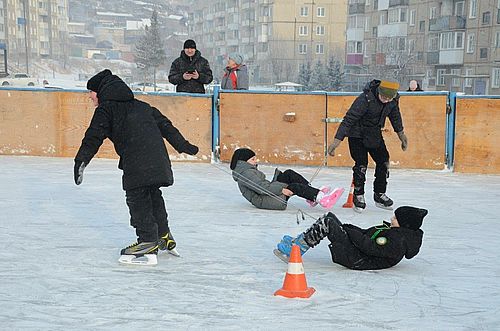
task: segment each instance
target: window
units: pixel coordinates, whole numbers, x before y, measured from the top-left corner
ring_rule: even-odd
[[[444,73],[445,75],[446,71],[445,69],[437,69],[436,73],[437,77],[436,85],[439,85],[444,86],[445,84],[445,78]]]
[[[363,50],[363,45],[361,41],[348,41],[347,46],[347,53],[350,54],[362,54]]]
[[[500,88],[500,68],[493,68],[492,71],[492,80],[491,85],[492,83],[492,88]]]
[[[371,4],[370,1],[371,0],[366,0],[365,2],[365,6],[369,6]]]
[[[316,35],[324,35],[325,33],[325,26],[318,25],[317,27],[316,25]]]
[[[464,32],[446,32],[440,34],[440,50],[453,49],[463,49],[464,45]]]
[[[489,12],[484,12],[482,16],[482,24],[485,25],[490,24],[491,17],[491,13],[488,11]]]
[[[496,31],[495,38],[495,48],[500,48],[500,31]]]
[[[307,44],[299,44],[299,54],[307,54]]]
[[[322,44],[317,44],[316,47],[316,54],[324,54],[324,45]]]
[[[437,35],[430,35],[428,41],[428,50],[431,51],[438,51],[439,49],[439,36]]]
[[[473,75],[473,71],[475,71],[471,68],[466,68],[465,70],[465,74],[466,78],[464,80],[464,87],[472,87],[472,78],[467,78],[467,76],[469,76]]]
[[[435,19],[437,15],[437,7],[431,7],[430,10],[429,18],[431,19]]]
[[[309,8],[307,7],[301,7],[300,10],[300,16],[305,17],[309,16],[308,15],[308,12]]]
[[[467,53],[474,53],[475,49],[475,33],[469,33],[467,37]]]
[[[461,71],[460,69],[451,69],[452,79],[452,87],[460,87],[460,77]]]
[[[308,34],[308,27],[306,26],[300,26],[299,29],[299,35],[302,36],[307,36]]]
[[[464,8],[465,6],[464,1],[460,1],[455,3],[455,15],[458,16],[464,16]]]
[[[369,32],[370,25],[370,21],[371,17],[370,16],[366,16],[365,19],[365,32]]]
[[[488,55],[488,48],[480,48],[480,58],[483,59],[487,59]]]
[[[416,20],[416,10],[411,10],[410,13],[410,18],[409,25],[411,26],[415,26]]]
[[[377,37],[377,32],[378,30],[376,26],[372,28],[372,35],[373,37]]]
[[[406,22],[407,10],[403,8],[397,8],[395,9],[390,9],[388,12],[388,22],[389,24],[394,23]]]
[[[469,18],[476,18],[477,16],[477,0],[470,0],[469,13]]]
[[[318,7],[317,10],[317,17],[325,17],[325,8],[323,7]]]
[[[425,21],[419,21],[419,32],[425,32]]]

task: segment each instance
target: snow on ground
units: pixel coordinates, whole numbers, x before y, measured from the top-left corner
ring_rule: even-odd
[[[303,256],[307,282],[318,291],[310,299],[289,299],[272,296],[282,285],[287,266],[273,255],[272,249],[284,234],[298,234],[314,221],[309,218],[297,225],[296,212],[298,208],[317,218],[324,210],[307,206],[305,202],[294,196],[287,211],[267,211],[255,209],[241,197],[226,164],[174,163],[175,185],[163,190],[170,217],[170,224],[182,257],[176,258],[167,254],[159,256],[159,264],[154,267],[121,266],[117,261],[120,249],[135,241],[121,187],[121,173],[116,167],[116,160],[95,159],[86,169],[83,185],[76,187],[73,182],[73,160],[67,158],[14,157],[0,156],[0,231],[4,248],[0,253],[3,267],[0,271],[0,323],[3,330],[130,330],[134,329],[211,330],[276,330],[280,329],[343,330],[498,330],[500,319],[500,298],[498,253],[500,244],[499,200],[500,196],[500,176],[466,175],[444,171],[392,170],[387,193],[400,205],[409,204],[430,209],[423,225],[424,241],[419,255],[390,269],[378,271],[352,271],[332,263],[326,241]],[[364,215],[336,206],[332,209],[342,221],[368,227],[390,217],[391,212],[374,207],[371,196],[367,194],[368,207]],[[350,169],[327,168],[322,170],[313,183],[349,187],[351,175]],[[307,167],[292,167],[310,178],[316,169]],[[261,165],[262,170],[271,176],[274,167]],[[370,185],[374,173],[369,170]]]

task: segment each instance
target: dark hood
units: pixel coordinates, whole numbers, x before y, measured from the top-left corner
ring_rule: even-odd
[[[133,100],[134,98],[133,92],[131,90],[118,76],[114,75],[110,75],[105,77],[104,77],[99,87],[99,91],[97,92],[97,96],[100,104],[107,101],[114,101],[123,102]]]

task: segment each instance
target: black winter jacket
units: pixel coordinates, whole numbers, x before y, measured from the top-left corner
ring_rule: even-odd
[[[173,184],[173,176],[170,160],[163,139],[164,138],[179,152],[185,152],[189,143],[173,125],[171,121],[157,109],[144,102],[135,99],[131,89],[119,78],[113,74],[104,78],[101,83],[97,95],[99,102],[75,159],[88,164],[97,152],[104,140],[108,138],[113,142],[115,150],[120,157],[118,168],[123,170],[122,183],[124,191],[139,187],[156,185],[161,186],[169,186]]]
[[[363,91],[355,100],[345,115],[336,133],[335,138],[342,140],[346,137],[361,138],[370,130],[366,128],[384,127],[386,117],[388,117],[395,132],[399,132],[403,131],[403,126],[401,114],[399,108],[399,94],[391,101],[385,104],[380,101],[378,97],[378,93],[377,89],[380,84],[380,80],[373,80],[366,85]]]
[[[178,58],[172,63],[168,78],[169,82],[176,86],[176,92],[199,93],[205,93],[204,84],[209,84],[213,79],[212,71],[211,71],[208,60],[202,57],[200,51],[196,50],[195,54],[191,57],[187,56],[183,50]],[[196,70],[199,74],[199,79],[184,80],[183,74],[191,70]]]
[[[356,270],[372,270],[389,268],[399,263],[404,257],[410,259],[417,255],[422,244],[423,234],[423,230],[412,230],[407,228],[399,227],[389,228],[387,223],[385,226],[377,226],[366,229],[362,229],[352,224],[334,225],[335,226],[341,228],[347,233],[349,240],[345,241],[337,240],[335,243],[332,236],[330,247],[333,262],[340,264],[348,268]],[[378,244],[376,239],[384,236],[387,240],[386,244],[382,245]],[[376,237],[372,239],[372,235],[383,227]],[[335,229],[330,229],[333,234]]]

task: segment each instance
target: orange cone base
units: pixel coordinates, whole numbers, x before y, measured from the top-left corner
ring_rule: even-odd
[[[347,202],[345,204],[344,203],[342,207],[345,208],[353,208],[353,203],[352,198],[349,198]]]
[[[305,289],[304,291],[288,290],[281,289],[277,290],[274,294],[276,296],[281,296],[289,298],[307,298],[311,297],[314,292],[315,294],[315,289],[311,287]]]

